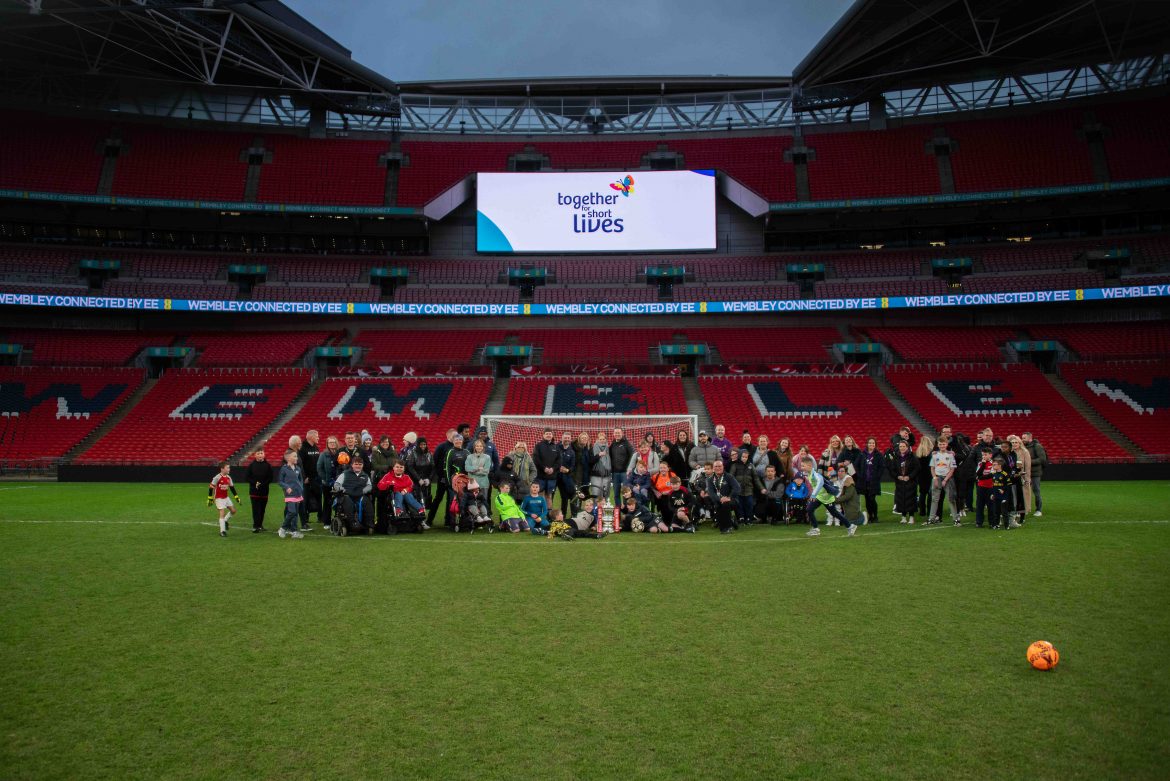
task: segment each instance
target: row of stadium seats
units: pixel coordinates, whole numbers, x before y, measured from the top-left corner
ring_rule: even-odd
[[[243,255],[170,252],[120,248],[67,248],[0,244],[0,273],[14,281],[35,271],[38,280],[73,285],[79,280],[78,265],[82,259],[121,260],[120,282],[158,280],[226,280],[228,265],[266,265],[268,284],[297,283],[367,287],[371,268],[382,266],[406,267],[413,283],[435,285],[493,285],[510,269],[529,267],[548,269],[558,284],[625,285],[635,283],[648,266],[684,266],[699,284],[720,284],[732,279],[738,282],[779,282],[785,278],[787,264],[813,262],[824,264],[829,283],[857,278],[913,278],[930,281],[930,259],[944,257],[971,257],[976,274],[1045,270],[1085,270],[1083,255],[1089,251],[1122,247],[1131,250],[1135,264],[1151,268],[1170,263],[1170,237],[1155,235],[1014,243],[1003,245],[962,245],[950,248],[784,253],[756,256],[653,256],[617,259],[605,256],[498,258],[397,257],[358,259],[348,256]],[[679,291],[696,290],[690,282]]]
[[[815,283],[815,298],[943,295],[956,292],[981,293],[1045,290],[1068,290],[1106,285],[1098,272],[1075,272],[1062,274],[1026,275],[974,275],[967,277],[961,288],[951,288],[940,278],[849,282],[827,281]],[[239,288],[226,282],[187,283],[118,279],[107,282],[99,291],[84,286],[26,282],[0,283],[0,292],[23,294],[218,300],[238,300]],[[391,299],[396,303],[519,304],[522,298],[518,287],[412,285],[396,288]],[[381,289],[367,285],[291,285],[276,283],[252,287],[251,299],[261,301],[355,302],[372,303],[381,300]],[[659,302],[656,286],[609,287],[596,285],[560,286],[538,286],[533,292],[533,304]],[[800,300],[800,287],[793,282],[767,285],[674,285],[669,300],[677,302],[763,300]]]
[[[109,139],[121,138],[112,187],[113,195],[209,200],[243,200],[249,150],[265,148],[257,199],[263,202],[382,205],[387,172],[380,158],[391,149],[388,140],[308,139],[266,131],[257,135],[99,120],[84,122],[19,111],[0,127],[0,143],[7,152],[0,160],[0,187],[94,194]],[[1167,101],[1163,98],[985,119],[934,117],[928,122],[882,130],[806,127],[802,144],[811,151],[807,169],[813,200],[936,194],[942,189],[932,141],[942,132],[952,142],[949,156],[957,193],[1090,183],[1095,179],[1084,127],[1099,124],[1106,158],[1113,181],[1170,175],[1170,160],[1157,122],[1170,116]],[[407,139],[400,144],[404,159],[398,179],[397,203],[420,207],[471,173],[508,171],[508,158],[529,149],[546,157],[552,169],[632,170],[642,168],[644,156],[663,147],[682,155],[685,167],[721,169],[770,202],[796,200],[794,165],[783,158],[794,142],[789,134],[640,140],[502,141]]]
[[[674,329],[610,329],[583,334],[577,329],[470,330],[362,330],[347,341],[340,332],[323,330],[250,332],[245,340],[236,332],[175,333],[107,330],[15,329],[0,331],[0,341],[23,345],[27,364],[46,366],[66,365],[125,366],[147,347],[188,346],[198,350],[197,366],[287,366],[297,363],[313,347],[346,344],[361,347],[363,364],[469,365],[485,345],[519,344],[541,348],[543,365],[591,361],[645,364],[657,346],[679,342],[711,345],[722,362],[829,361],[835,343],[852,340],[881,343],[904,362],[1001,361],[1005,343],[1016,339],[1055,340],[1082,359],[1155,358],[1170,354],[1170,324],[1158,320],[1148,323],[1045,324],[1016,327],[975,326],[856,327],[847,338],[835,327],[690,327]]]
[[[513,415],[561,415],[600,414],[675,415],[688,413],[681,379],[677,377],[628,377],[607,375],[594,377],[528,378],[512,378],[502,414]]]
[[[233,454],[267,428],[309,385],[309,372],[295,369],[169,370],[130,412],[78,457],[78,463],[207,463]],[[1034,366],[990,364],[894,366],[886,375],[903,398],[935,429],[949,423],[971,436],[988,424],[999,434],[1033,432],[1042,440],[1053,460],[1127,460],[1128,454],[1084,419]],[[713,422],[725,425],[733,441],[743,429],[823,449],[830,435],[876,436],[884,449],[889,435],[906,422],[869,375],[766,375],[702,376],[698,382]],[[477,423],[494,383],[487,377],[390,378],[386,377],[334,377],[320,384],[297,414],[270,439],[282,447],[289,436],[315,427],[324,434],[367,429],[373,434],[392,433],[397,441],[405,431],[416,431],[437,445],[446,430],[461,422]],[[142,384],[143,372],[135,369],[78,369],[0,366],[0,460],[60,458],[98,428]],[[504,407],[505,415],[585,414],[674,415],[688,412],[679,377],[606,376],[512,378]],[[1170,433],[1165,412],[1170,408],[1170,363],[1078,364],[1063,367],[1062,376],[1097,412],[1148,453],[1167,454]]]

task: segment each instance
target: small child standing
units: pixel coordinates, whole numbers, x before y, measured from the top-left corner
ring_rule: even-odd
[[[254,460],[249,464],[246,474],[251,504],[253,521],[253,533],[260,533],[264,531],[263,521],[269,497],[270,484],[273,480],[273,466],[266,461],[265,451],[262,446],[254,454]]]
[[[303,498],[303,473],[301,468],[298,464],[298,452],[289,448],[284,455],[284,463],[279,471],[278,482],[284,491],[285,511],[283,524],[278,531],[279,537],[283,539],[290,533],[293,539],[303,539],[303,533],[298,530],[299,509]]]
[[[211,507],[213,499],[219,513],[219,521],[220,537],[226,537],[228,528],[230,528],[229,518],[235,513],[236,509],[229,494],[234,498],[235,503],[239,503],[240,499],[230,475],[230,466],[227,460],[219,463],[219,473],[211,479],[208,490],[207,507]]]
[[[533,535],[547,535],[549,527],[548,512],[548,502],[541,493],[539,483],[534,481],[530,487],[530,494],[524,498],[520,505],[520,508],[528,520]]]

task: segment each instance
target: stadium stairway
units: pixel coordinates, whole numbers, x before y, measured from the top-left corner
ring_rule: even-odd
[[[708,408],[703,398],[702,392],[696,378],[691,376],[683,376],[681,379],[688,413],[696,416],[697,430],[710,432],[713,437],[713,426]]]
[[[482,415],[498,415],[503,414],[510,384],[510,378],[505,377],[496,379],[483,411]]]
[[[1055,373],[1045,373],[1044,376],[1053,387],[1081,416],[1098,430],[1135,458],[1144,458],[1146,454],[1100,415],[1096,410],[1091,407],[1067,384],[1065,380]]]
[[[917,432],[929,432],[932,438],[937,438],[938,432],[922,417],[918,413],[882,374],[873,374],[872,378],[876,384],[894,407]],[[886,443],[878,442],[879,448],[884,449]]]
[[[122,421],[158,382],[158,378],[147,378],[130,397],[97,428],[66,452],[62,458],[62,462],[69,463],[88,450],[91,446]]]
[[[229,459],[233,464],[243,464],[248,455],[261,445],[267,443],[269,439],[282,429],[301,409],[319,388],[323,381],[321,377],[314,377],[301,393],[275,420],[242,448],[233,454]],[[281,445],[275,460],[270,452],[266,454],[270,463],[278,464],[282,462],[284,452],[287,448],[287,441]]]

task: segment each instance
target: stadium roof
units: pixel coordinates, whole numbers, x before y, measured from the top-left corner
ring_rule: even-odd
[[[160,90],[197,85],[201,90],[270,90],[342,110],[351,105],[366,106],[388,103],[398,88],[392,80],[351,60],[351,52],[283,4],[272,0],[135,0],[0,0],[0,89],[20,93],[97,89],[104,92],[129,83],[138,92],[156,85]]]
[[[860,103],[886,91],[1023,74],[1110,63],[1170,51],[1170,6],[1162,0],[865,0],[857,0],[796,68],[793,78],[803,92],[800,108]]]
[[[416,82],[399,82],[403,93],[426,95],[456,95],[460,96],[483,95],[509,97],[567,96],[572,95],[598,97],[617,95],[673,95],[706,92],[734,92],[752,90],[786,89],[791,86],[791,78],[778,76],[742,77],[693,75],[689,76],[617,76],[463,80]]]

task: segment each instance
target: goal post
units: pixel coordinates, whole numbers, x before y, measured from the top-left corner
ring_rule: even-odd
[[[579,414],[575,415],[482,415],[480,420],[502,455],[512,450],[517,442],[524,441],[532,453],[536,443],[542,439],[544,428],[551,428],[558,443],[563,432],[569,432],[575,441],[581,432],[588,434],[591,443],[596,441],[598,434],[602,433],[611,441],[614,428],[621,428],[627,440],[636,446],[647,433],[653,433],[656,441],[674,441],[679,431],[686,430],[692,443],[697,441],[697,416],[688,414],[676,415],[627,415]]]

